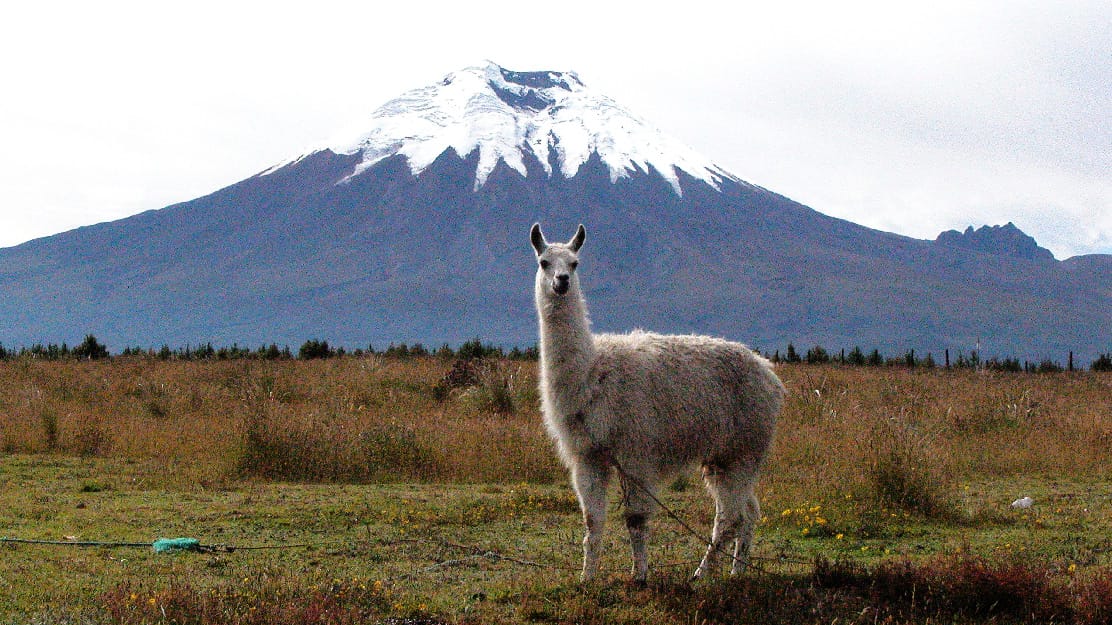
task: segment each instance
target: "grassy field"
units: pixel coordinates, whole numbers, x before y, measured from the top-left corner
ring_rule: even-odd
[[[621,622],[636,623],[1110,622],[1112,612],[1112,374],[1087,372],[1030,375],[940,370],[793,365],[779,370],[791,393],[759,492],[765,516],[755,545],[756,567],[742,578],[687,583],[702,550],[699,539],[662,514],[653,523],[651,582],[644,589],[627,584],[629,557],[618,522],[612,523],[603,582],[582,587],[577,581],[581,531],[577,505],[539,420],[533,363],[495,361],[465,366],[437,358],[397,360],[373,357],[302,361],[164,361],[146,358],[50,362],[21,359],[0,362],[0,536],[8,538],[148,543],[160,537],[195,537],[215,552],[159,554],[144,548],[0,543],[0,623],[301,623],[436,623]],[[663,488],[663,501],[699,531],[709,532],[713,509],[693,471]],[[1008,505],[1021,496],[1032,496],[1034,507],[1017,511]]]

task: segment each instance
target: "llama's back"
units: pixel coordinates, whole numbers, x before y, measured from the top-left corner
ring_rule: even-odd
[[[784,390],[770,363],[741,344],[710,337],[689,335],[671,336],[637,331],[626,335],[598,335],[595,339],[597,354],[591,374],[591,383],[596,384],[595,407],[610,416],[615,429],[610,435],[636,441],[646,449],[656,450],[644,457],[659,457],[662,467],[698,462],[716,464],[745,464],[756,470],[763,461],[771,444],[777,415],[782,405]]]

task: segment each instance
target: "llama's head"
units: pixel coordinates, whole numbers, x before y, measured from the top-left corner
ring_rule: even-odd
[[[583,225],[579,225],[576,233],[568,243],[547,243],[538,223],[533,224],[530,234],[531,242],[536,254],[538,263],[537,283],[539,288],[543,286],[547,292],[560,296],[566,295],[577,280],[575,273],[578,263],[578,253],[585,239],[585,229]]]

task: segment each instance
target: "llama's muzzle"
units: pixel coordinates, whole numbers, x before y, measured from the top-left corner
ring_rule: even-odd
[[[555,275],[553,282],[553,290],[556,294],[561,295],[566,294],[570,287],[570,276],[565,274]]]

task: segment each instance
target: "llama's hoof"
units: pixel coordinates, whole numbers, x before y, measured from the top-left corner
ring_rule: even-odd
[[[690,579],[693,582],[711,578],[715,576],[715,572],[711,569],[703,566],[700,566],[692,575]]]

